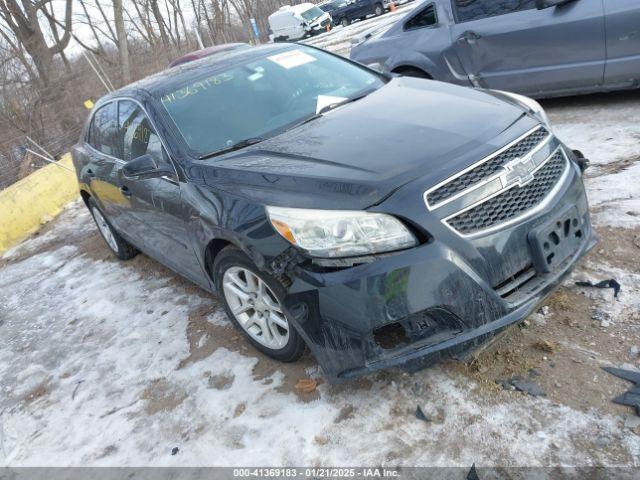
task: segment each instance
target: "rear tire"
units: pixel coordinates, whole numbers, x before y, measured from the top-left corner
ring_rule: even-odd
[[[344,17],[340,22],[343,27],[347,27],[351,24],[350,20],[346,17]]]
[[[120,236],[112,226],[104,214],[97,205],[93,198],[88,198],[87,205],[99,231],[102,237],[109,248],[119,259],[124,261],[132,259],[138,254],[138,250]]]
[[[257,350],[274,359],[283,362],[294,362],[302,356],[306,347],[304,341],[288,318],[281,304],[287,292],[281,281],[259,269],[244,252],[233,246],[227,246],[216,256],[212,269],[218,297],[222,303],[228,316],[234,325]]]

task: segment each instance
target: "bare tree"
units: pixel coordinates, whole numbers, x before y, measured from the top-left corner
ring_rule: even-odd
[[[163,47],[168,61],[177,56],[176,50],[173,45],[167,32],[166,25],[163,18],[158,4],[158,0],[148,0],[150,7],[152,13],[158,26]]]
[[[131,77],[129,59],[128,42],[124,24],[123,7],[122,0],[113,0],[114,16],[114,20],[117,36],[117,43],[122,76],[122,79],[125,84],[131,82]]]
[[[72,8],[73,0],[66,0],[65,19],[62,36],[55,40],[53,45],[49,46],[45,34],[40,23],[40,18],[54,15],[45,9],[53,0],[22,0],[20,5],[17,0],[0,0],[0,17],[10,29],[17,40],[24,48],[33,61],[38,74],[39,80],[43,86],[49,86],[53,72],[54,55],[62,53],[68,45],[71,38],[72,19]]]

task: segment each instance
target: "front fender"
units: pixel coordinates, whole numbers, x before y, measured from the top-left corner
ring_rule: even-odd
[[[276,233],[268,219],[263,205],[255,203],[244,197],[206,186],[191,185],[183,191],[183,201],[187,210],[187,225],[200,264],[206,266],[206,254],[209,244],[214,240],[224,240],[239,248],[250,257],[257,267],[271,273],[271,264],[290,247],[289,243]]]

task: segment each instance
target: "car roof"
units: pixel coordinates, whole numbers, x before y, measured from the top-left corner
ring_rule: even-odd
[[[144,95],[154,96],[165,92],[173,87],[179,88],[191,79],[209,71],[232,68],[289,48],[296,44],[280,43],[276,44],[270,44],[244,49],[234,49],[181,64],[144,78],[106,95],[100,99],[99,104],[116,97],[130,96],[135,98]]]
[[[313,3],[305,2],[307,3],[303,3],[294,5],[284,5],[271,16],[281,13],[288,12],[296,14],[300,14],[305,12],[315,6]]]
[[[185,63],[209,56],[236,49],[241,49],[250,48],[250,45],[245,43],[230,43],[226,44],[220,44],[194,51],[179,57],[170,62],[169,67],[173,67]]]

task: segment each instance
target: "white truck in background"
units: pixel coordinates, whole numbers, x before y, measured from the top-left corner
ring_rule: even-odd
[[[269,16],[268,20],[271,31],[271,38],[273,42],[295,41],[327,31],[332,25],[332,19],[330,14],[323,11],[315,5],[311,3],[302,3],[302,4],[290,6],[284,6]]]

